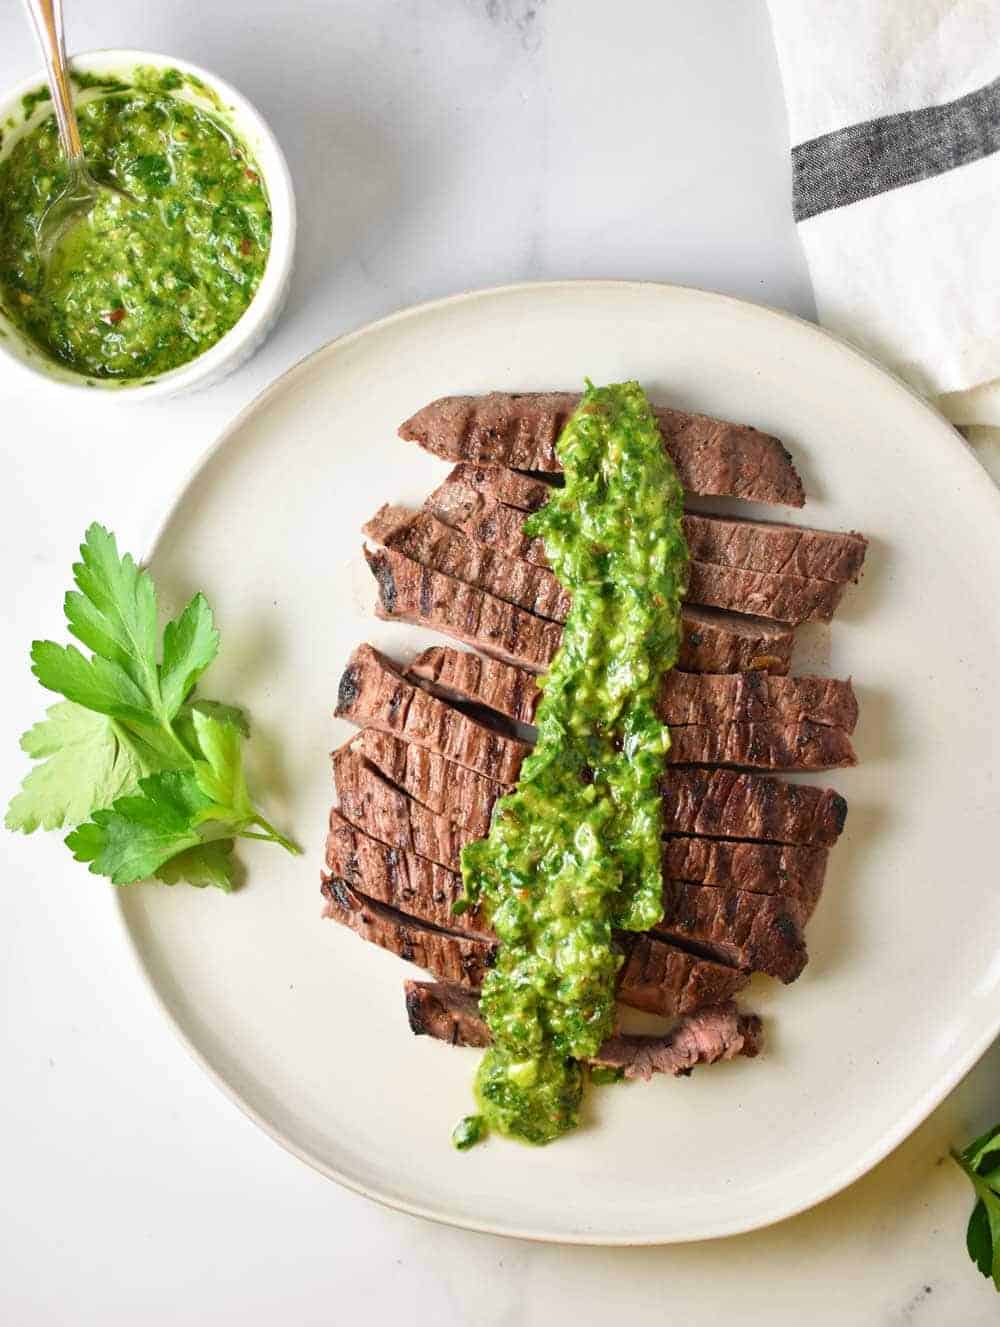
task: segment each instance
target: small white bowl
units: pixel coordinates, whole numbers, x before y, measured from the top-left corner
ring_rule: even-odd
[[[136,68],[175,69],[201,80],[225,108],[186,83],[173,93],[225,120],[257,161],[272,213],[271,243],[265,270],[253,300],[236,325],[209,349],[185,365],[154,377],[136,381],[90,378],[51,359],[0,310],[0,362],[17,366],[51,382],[83,391],[102,390],[128,394],[128,400],[167,396],[216,383],[248,359],[264,342],[281,312],[290,281],[295,246],[296,212],[291,178],[282,150],[261,114],[227,82],[199,66],[174,57],[134,50],[103,50],[72,57],[71,68],[88,75],[106,75],[129,83]],[[36,105],[25,119],[22,99],[46,83],[42,74],[21,83],[0,100],[0,123],[3,127],[0,161],[7,155],[20,137],[52,113],[49,100]],[[74,101],[81,102],[102,95],[99,90],[76,91]]]

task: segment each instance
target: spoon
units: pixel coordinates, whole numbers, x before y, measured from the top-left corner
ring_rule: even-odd
[[[123,194],[119,190],[97,182],[89,172],[84,158],[74,106],[65,50],[62,8],[62,0],[25,0],[43,55],[61,145],[69,173],[68,181],[62,191],[51,201],[42,217],[37,236],[37,246],[44,263],[48,262],[68,232],[87,217],[103,194]]]

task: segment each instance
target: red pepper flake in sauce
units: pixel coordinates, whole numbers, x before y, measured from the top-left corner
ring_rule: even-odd
[[[259,183],[259,175],[254,171],[248,168],[245,172],[247,179],[254,183]]]
[[[252,249],[251,241],[246,237],[242,239],[239,248],[240,248],[240,252],[243,256],[247,256],[251,253]]]
[[[100,315],[101,321],[114,326],[122,322],[126,316],[127,312],[125,308],[119,306]]]

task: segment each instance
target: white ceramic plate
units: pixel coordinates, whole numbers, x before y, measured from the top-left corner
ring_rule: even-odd
[[[1000,509],[997,492],[950,428],[897,382],[848,347],[796,319],[713,295],[658,285],[587,282],[524,286],[463,296],[401,313],[332,344],[293,370],[238,419],[181,495],[154,545],[153,571],[176,603],[200,587],[215,607],[224,637],[209,694],[246,703],[253,715],[252,774],[268,816],[300,837],[307,855],[293,860],[268,845],[245,845],[250,882],[235,895],[147,885],[122,892],[123,913],[144,967],[177,1029],[219,1084],[279,1142],[342,1183],[397,1208],[476,1229],[568,1242],[653,1243],[714,1237],[771,1223],[830,1195],[869,1169],[913,1129],[968,1069],[1000,1029],[1000,918],[996,890]],[[801,522],[867,531],[872,541],[864,584],[849,593],[833,629],[803,633],[798,664],[854,677],[860,694],[859,768],[827,777],[847,794],[851,810],[809,938],[812,963],[791,988],[756,978],[745,1002],[765,1014],[769,1048],[761,1059],[704,1069],[690,1079],[594,1090],[584,1129],[539,1151],[497,1140],[463,1155],[449,1147],[449,1128],[467,1110],[476,1055],[410,1036],[400,986],[411,969],[320,916],[319,867],[331,786],[328,753],[349,731],[331,717],[338,676],[352,647],[366,637],[401,656],[426,635],[373,620],[367,574],[358,570],[359,525],[384,501],[422,498],[447,467],[394,436],[401,419],[442,393],[578,387],[585,374],[599,382],[638,377],[656,399],[755,424],[788,441],[811,496]]]

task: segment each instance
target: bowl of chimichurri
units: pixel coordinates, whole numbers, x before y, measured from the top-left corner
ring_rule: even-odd
[[[274,325],[288,289],[294,248],[295,206],[289,171],[279,145],[259,113],[226,82],[190,63],[144,51],[101,51],[72,59],[75,104],[88,167],[98,180],[113,186],[46,262],[39,251],[36,234],[47,206],[67,178],[47,88],[39,77],[25,82],[0,102],[0,356],[64,385],[151,395],[171,394],[220,379],[256,350]]]

